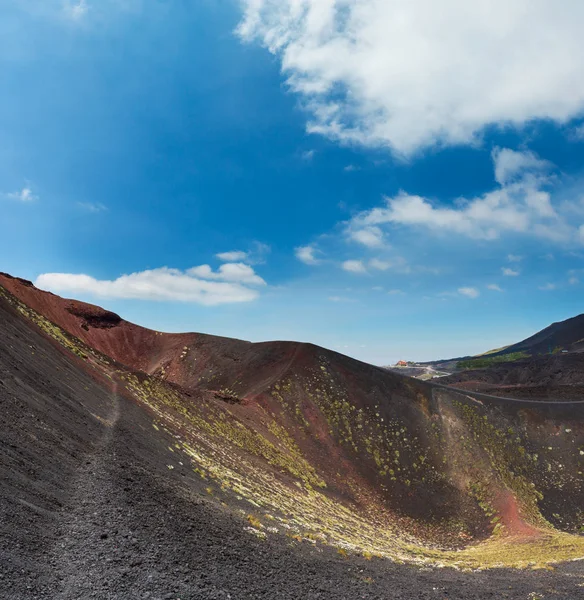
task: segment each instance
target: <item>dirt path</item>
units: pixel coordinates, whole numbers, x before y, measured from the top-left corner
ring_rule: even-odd
[[[101,439],[92,453],[88,455],[79,470],[73,485],[70,501],[61,514],[60,535],[53,549],[50,559],[51,573],[50,577],[54,580],[55,598],[65,600],[95,597],[105,598],[110,596],[95,595],[101,586],[100,582],[104,576],[104,565],[115,561],[116,549],[107,544],[112,523],[116,521],[122,511],[116,488],[112,483],[111,472],[112,465],[116,460],[116,452],[113,442],[121,413],[121,404],[118,394],[118,384],[114,381],[112,385],[111,410],[107,420],[102,420],[105,428]]]

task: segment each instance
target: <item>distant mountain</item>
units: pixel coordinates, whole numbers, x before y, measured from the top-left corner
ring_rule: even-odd
[[[471,391],[516,398],[526,398],[542,400],[581,400],[584,396],[584,314],[560,322],[554,323],[525,340],[496,351],[488,352],[480,356],[471,357],[441,363],[442,367],[449,365],[454,373],[444,378],[441,383]]]
[[[504,355],[519,352],[524,352],[531,355],[548,354],[557,351],[566,350],[571,352],[576,351],[584,351],[584,313],[561,322],[554,323],[530,337],[518,343],[509,346],[498,352],[490,354],[490,356]]]
[[[493,359],[493,363],[502,362],[497,360],[506,356],[521,354],[533,356],[562,353],[584,352],[584,313],[563,321],[554,323],[522,341],[497,349],[488,351],[480,355],[458,357],[417,364],[420,366],[428,366],[446,371],[456,371],[460,362],[470,363],[475,360],[482,363],[486,360]],[[482,368],[487,365],[477,364],[477,368]]]

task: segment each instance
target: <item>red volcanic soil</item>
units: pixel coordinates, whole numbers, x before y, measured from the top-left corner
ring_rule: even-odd
[[[82,341],[91,347],[120,363],[131,368],[149,373],[155,371],[171,357],[179,355],[182,347],[192,342],[197,334],[163,334],[129,323],[113,313],[93,305],[75,300],[67,300],[48,292],[40,291],[31,282],[0,273],[0,285],[13,294],[28,306]]]

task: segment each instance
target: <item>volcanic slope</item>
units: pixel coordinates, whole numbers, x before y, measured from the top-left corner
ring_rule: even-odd
[[[522,341],[507,347],[499,352],[489,354],[492,356],[520,352],[524,352],[531,355],[548,354],[554,351],[562,350],[575,351],[584,351],[584,314],[582,314],[563,321],[554,323],[530,337]]]
[[[153,468],[158,482],[179,477],[182,498],[201,488],[211,501],[221,501],[222,510],[242,520],[238,528],[252,539],[288,537],[300,546],[336,547],[345,552],[430,564],[437,563],[471,567],[543,565],[584,557],[584,539],[577,534],[582,525],[584,433],[583,404],[513,403],[441,388],[399,376],[312,345],[280,342],[256,344],[199,334],[163,334],[135,326],[98,307],[63,299],[34,288],[30,283],[3,275],[0,289],[4,314],[18,315],[19,326],[41,330],[34,334],[64,362],[77,383],[75,388],[50,365],[47,393],[40,392],[43,417],[26,405],[5,415],[19,414],[20,443],[9,446],[16,453],[37,452],[25,459],[15,457],[5,497],[22,499],[42,516],[71,501],[76,508],[60,527],[76,534],[62,542],[70,558],[84,555],[76,547],[80,533],[96,526],[91,515],[112,514],[107,519],[124,519],[106,500],[120,489],[107,490],[113,443],[119,442],[121,413],[126,439],[125,453],[131,452]],[[20,447],[24,439],[40,438],[36,428],[71,446],[62,454],[49,443]],[[30,495],[47,478],[56,501],[48,508]],[[62,573],[62,597],[78,586],[75,568]],[[27,368],[31,382],[41,365],[34,342]],[[83,434],[93,439],[93,457],[78,469],[85,445]],[[21,365],[6,366],[7,378],[19,382]],[[59,489],[60,482],[70,478],[74,494]],[[74,432],[63,429],[72,419],[76,419]],[[18,535],[31,536],[31,530],[22,526]],[[131,483],[121,489],[133,498]],[[7,419],[3,426],[14,430],[15,424]],[[173,514],[172,501],[164,514]],[[4,316],[3,325],[16,319]]]

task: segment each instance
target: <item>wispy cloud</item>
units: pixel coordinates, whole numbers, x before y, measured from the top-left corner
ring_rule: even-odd
[[[224,262],[236,262],[245,261],[248,257],[248,253],[243,251],[236,250],[234,251],[230,251],[219,253],[215,255],[218,259]]]
[[[72,20],[78,21],[84,18],[88,12],[90,7],[86,0],[80,0],[76,2],[68,1],[63,5],[63,10],[66,16]]]
[[[459,294],[460,294],[469,298],[474,299],[479,298],[480,294],[479,290],[473,287],[462,287],[458,289]]]
[[[573,141],[580,141],[578,142],[584,141],[584,124],[579,124],[579,125],[571,129],[567,133],[567,137]]]
[[[358,166],[353,164],[348,164],[350,165],[346,165],[343,170],[346,172],[355,172],[361,170],[361,167]]]
[[[368,263],[370,268],[375,270],[384,271],[389,270],[393,266],[394,266],[392,262],[387,260],[383,260],[376,258],[372,258]]]
[[[556,289],[557,288],[556,284],[550,283],[546,283],[545,285],[539,286],[538,290],[539,289],[543,291],[552,291]]]
[[[92,213],[98,213],[107,211],[109,209],[105,205],[101,203],[83,202],[78,202],[77,204],[79,208],[83,208],[82,209]]]
[[[497,182],[503,186],[521,177],[525,172],[538,171],[544,171],[548,169],[552,166],[549,162],[541,159],[532,152],[528,151],[521,152],[506,148],[495,148],[492,153],[495,166],[495,178]]]
[[[312,161],[315,156],[316,152],[314,149],[309,149],[311,150],[303,151],[301,155],[302,159],[309,162]]]
[[[509,254],[508,253],[507,260],[510,262],[521,262],[523,259],[523,257],[519,255]]]
[[[313,246],[309,245],[295,248],[295,255],[297,259],[304,263],[308,265],[318,265],[321,261],[317,257],[318,250]]]
[[[501,270],[503,276],[514,277],[519,276],[520,272],[516,270],[507,267],[503,267]]]
[[[255,241],[247,251],[237,250],[233,250],[217,253],[214,257],[223,262],[244,262],[251,265],[255,265],[264,264],[268,255],[271,251],[271,247],[267,244],[261,242]]]
[[[364,228],[354,229],[349,228],[347,231],[347,235],[349,239],[370,248],[382,248],[385,244],[383,231],[377,226],[362,227]]]
[[[21,190],[15,192],[11,192],[4,195],[9,199],[19,201],[24,203],[38,201],[39,197],[33,193],[32,189],[28,186],[24,186]]]
[[[213,272],[207,264],[183,271],[166,267],[124,275],[113,280],[98,280],[86,274],[48,273],[40,275],[35,282],[37,287],[57,293],[86,294],[101,298],[137,299],[142,300],[191,302],[208,306],[253,301],[259,296],[256,286],[265,285],[265,281],[245,265],[225,265],[217,272]]]
[[[346,271],[357,274],[364,274],[368,272],[364,264],[361,260],[346,260],[341,264],[341,268]]]
[[[279,58],[290,89],[301,97],[309,115],[307,130],[346,143],[390,147],[400,155],[411,155],[423,147],[476,142],[485,126],[503,123],[508,126],[520,126],[536,119],[549,119],[562,124],[581,114],[584,107],[584,82],[573,75],[584,71],[584,46],[580,25],[584,17],[584,6],[575,0],[564,2],[559,12],[552,2],[527,3],[491,0],[487,11],[481,2],[411,0],[407,2],[329,0],[325,2],[310,0],[242,0],[244,15],[237,32],[246,41],[257,41]]]
[[[503,291],[501,287],[497,284],[488,284],[487,287],[487,289],[493,291],[501,292]]]

